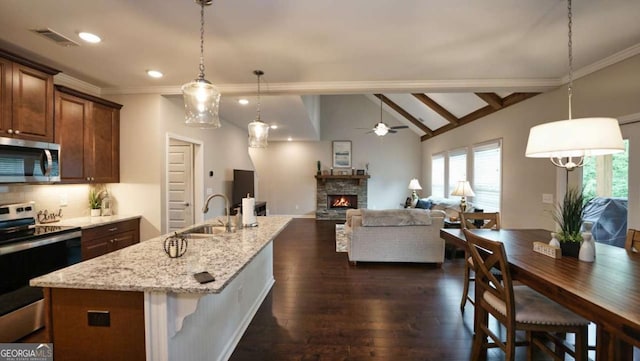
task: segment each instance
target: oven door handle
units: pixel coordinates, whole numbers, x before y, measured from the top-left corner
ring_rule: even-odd
[[[52,170],[52,166],[53,162],[51,151],[47,149],[44,149],[42,153],[41,160],[40,164],[43,175],[44,176],[50,176]]]

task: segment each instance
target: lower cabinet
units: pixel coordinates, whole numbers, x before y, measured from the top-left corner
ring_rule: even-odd
[[[127,291],[105,291],[101,290],[52,288],[45,290],[45,298],[50,306],[51,341],[54,345],[53,352],[53,359],[70,361],[101,360],[113,360],[142,361],[146,360],[145,339],[144,293]]]
[[[139,218],[136,219],[111,223],[106,225],[94,227],[82,230],[82,240],[81,245],[82,259],[86,260],[100,256],[123,248],[139,242],[140,239]]]

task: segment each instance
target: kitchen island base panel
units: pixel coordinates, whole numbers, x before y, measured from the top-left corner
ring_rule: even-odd
[[[254,257],[220,293],[212,294],[199,294],[152,292],[145,292],[145,316],[146,350],[147,360],[159,361],[178,360],[215,360],[224,361],[229,359],[234,350],[258,309],[274,284],[273,269],[273,242],[270,242]]]
[[[144,297],[143,292],[89,290],[75,289],[53,288],[51,292],[51,312],[53,333],[54,359],[59,360],[77,361],[88,360],[141,360],[145,360]],[[108,312],[109,326],[89,326],[88,316],[89,312],[100,313]]]

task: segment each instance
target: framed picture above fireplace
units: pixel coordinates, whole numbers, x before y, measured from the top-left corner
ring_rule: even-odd
[[[351,141],[332,141],[332,150],[333,168],[352,168],[352,152]]]

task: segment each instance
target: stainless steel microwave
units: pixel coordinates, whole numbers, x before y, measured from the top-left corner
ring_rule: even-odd
[[[0,183],[43,183],[60,182],[60,176],[59,159],[60,155],[60,145],[51,143],[32,141],[10,138],[0,137]]]

